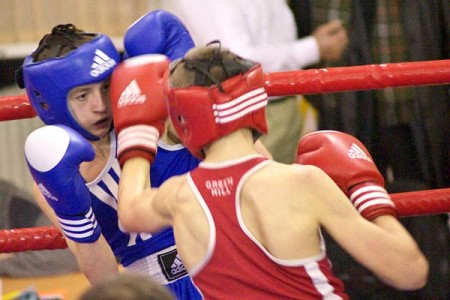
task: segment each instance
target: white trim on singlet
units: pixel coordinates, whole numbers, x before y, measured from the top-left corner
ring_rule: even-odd
[[[317,255],[308,257],[309,258],[287,260],[274,257],[253,235],[245,224],[240,207],[240,195],[244,184],[249,177],[256,172],[267,165],[271,161],[266,161],[255,166],[246,172],[241,178],[236,189],[236,197],[235,201],[236,215],[241,229],[248,238],[253,241],[253,242],[266,256],[277,264],[282,266],[293,267],[303,267],[309,276],[315,288],[323,297],[323,299],[330,300],[337,300],[342,298],[334,293],[335,288],[330,283],[326,275],[321,270],[318,262],[326,257],[326,249],[323,237],[319,229],[320,239],[320,247],[321,253]]]
[[[216,242],[216,229],[214,221],[211,213],[205,201],[193,180],[189,172],[187,175],[187,181],[197,200],[204,212],[209,226],[209,237],[207,249],[205,255],[197,264],[190,268],[189,273],[193,277],[203,269],[205,265],[209,262],[213,254],[215,248]],[[211,169],[227,167],[235,165],[251,159],[264,156],[258,154],[253,154],[248,156],[236,159],[223,162],[200,162],[199,167],[207,169]]]
[[[244,174],[238,184],[236,188],[236,193],[235,206],[236,210],[235,212],[241,229],[247,236],[251,240],[263,251],[268,258],[280,265],[292,267],[295,266],[303,266],[308,263],[315,262],[324,258],[326,253],[322,253],[318,255],[302,259],[286,260],[280,259],[273,256],[254,236],[250,231],[243,220],[242,213],[240,209],[240,196],[242,188],[247,179],[252,175],[263,167],[267,165],[269,161],[264,162],[266,163],[261,163],[255,166]]]
[[[170,151],[174,151],[184,149],[185,147],[184,145],[180,144],[173,144],[171,145],[166,143],[160,139],[158,142],[158,146],[163,149]]]
[[[322,300],[341,300],[342,297],[334,293],[335,289],[329,282],[328,278],[324,274],[321,270],[317,262],[310,262],[304,265],[305,270],[311,279],[314,286],[317,292],[318,292],[323,296]]]
[[[108,172],[111,168],[116,174],[120,178],[121,171],[119,163],[116,157],[116,136],[113,130],[110,134],[110,151],[108,159],[104,167],[97,177],[93,180],[86,184],[90,192],[98,198],[104,203],[117,210],[118,188],[118,183]],[[103,188],[98,185],[100,181],[104,182],[108,189],[113,195],[108,194]]]
[[[252,154],[247,156],[235,159],[225,161],[221,162],[206,162],[204,161],[200,162],[199,167],[207,169],[215,169],[233,166],[234,165],[239,164],[254,158],[263,157],[265,157],[260,154]]]
[[[192,278],[203,269],[205,265],[209,262],[213,254],[215,248],[216,242],[216,229],[214,221],[211,213],[207,206],[207,205],[200,192],[196,186],[192,178],[190,172],[187,175],[187,181],[197,200],[204,212],[209,226],[209,235],[208,244],[205,256],[200,260],[197,264],[190,268],[189,273]]]
[[[251,233],[244,223],[239,203],[240,199],[239,196],[244,184],[249,177],[256,172],[267,165],[271,161],[267,160],[258,164],[246,172],[241,178],[236,189],[236,215],[241,229],[256,246],[262,250],[269,259],[282,266],[293,267],[303,267],[311,279],[311,281],[317,291],[327,300],[335,300],[342,299],[340,296],[334,293],[335,289],[330,283],[326,276],[321,270],[318,262],[326,257],[326,249],[325,242],[319,229],[320,241],[320,247],[321,253],[317,255],[302,259],[286,260],[274,257]],[[210,234],[206,254],[189,272],[192,277],[199,273],[210,260],[213,254],[216,242],[216,229],[212,215],[204,200],[189,174],[187,178],[188,183],[195,195],[207,218],[210,230]],[[208,163],[202,162],[200,167],[211,169],[220,168],[237,164],[259,156],[260,155],[253,155],[242,158],[219,163]]]

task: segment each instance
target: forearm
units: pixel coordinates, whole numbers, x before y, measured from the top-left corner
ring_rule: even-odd
[[[357,261],[366,268],[372,272],[381,280],[392,287],[403,290],[411,290],[421,288],[426,283],[428,268],[427,261],[412,237],[395,217],[388,215],[382,215],[370,221],[362,217],[334,184],[330,185],[326,183],[329,179],[321,178],[321,190],[332,197],[319,195],[324,200],[313,203],[318,206],[317,213],[320,217],[320,222],[337,243]]]
[[[118,209],[119,219],[122,226],[129,231],[135,231],[134,229],[137,223],[139,223],[140,215],[147,210],[145,208],[146,203],[145,198],[141,200],[141,196],[146,188],[150,187],[150,163],[145,159],[137,157],[126,161],[122,169],[119,185],[119,200]]]
[[[420,250],[416,242],[410,234],[401,224],[397,219],[391,216],[386,215],[375,218],[372,222],[382,231],[383,237],[378,240],[380,244],[378,246],[380,250],[378,255],[387,257],[391,267],[396,272],[391,272],[387,275],[383,275],[383,271],[380,271],[379,277],[385,282],[399,289],[409,290],[423,287],[426,283],[428,271],[428,262],[426,258]]]
[[[119,272],[118,269],[118,263],[111,249],[102,235],[98,240],[92,243],[74,243],[74,251],[78,260],[79,265],[83,273],[91,284],[94,285],[100,282],[106,278]]]
[[[337,238],[338,243],[356,260],[373,273],[383,282],[399,290],[413,290],[423,287],[426,283],[428,271],[428,262],[409,233],[403,227],[394,217],[386,215],[378,217],[371,222],[362,218],[352,218],[350,224],[340,226],[340,230],[344,230],[346,234]],[[345,224],[348,221],[342,220]]]
[[[117,263],[115,256],[103,236],[101,236],[98,240],[92,243],[78,243],[66,238],[66,241],[70,250],[76,258],[79,266],[81,270],[91,284],[97,283],[110,274],[114,274],[118,272]],[[61,230],[61,226],[54,212],[40,192],[35,184],[33,190],[35,199],[42,210],[55,226]]]
[[[170,219],[167,214],[168,209],[166,203],[170,200],[167,194],[167,188],[165,194],[160,189],[150,188],[150,164],[146,159],[140,158],[133,158],[126,161],[123,167],[119,187],[119,200],[118,211],[120,224],[126,230],[130,232],[145,232],[154,233],[170,226]]]

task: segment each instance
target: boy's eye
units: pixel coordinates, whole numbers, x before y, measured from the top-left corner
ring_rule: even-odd
[[[81,101],[86,99],[87,97],[87,93],[83,92],[84,93],[81,93],[77,95],[76,95],[75,99],[76,97],[76,99]]]
[[[74,101],[85,101],[89,96],[89,91],[87,90],[77,90],[79,91],[74,91],[70,96],[70,98]]]

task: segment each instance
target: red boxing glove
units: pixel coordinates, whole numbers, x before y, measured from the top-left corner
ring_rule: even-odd
[[[162,85],[162,79],[165,72],[169,66],[169,61],[166,56],[158,54],[149,54],[134,57],[126,60],[117,66],[112,75],[111,80],[111,97],[115,129],[118,135],[118,144],[117,154],[120,165],[123,166],[126,160],[133,157],[143,157],[152,163],[156,154],[159,137],[163,132],[167,113]]]
[[[348,197],[362,216],[370,220],[382,215],[391,215],[397,217],[397,212],[390,196],[384,188],[384,179],[375,165],[371,156],[365,146],[356,138],[348,134],[336,131],[324,130],[311,133],[305,136],[300,140],[297,151],[297,158],[296,162],[300,164],[317,166],[327,173]]]

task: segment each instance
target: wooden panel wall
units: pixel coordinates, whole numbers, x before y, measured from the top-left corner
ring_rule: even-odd
[[[125,30],[139,17],[149,11],[159,7],[159,0],[0,0],[0,44],[5,43],[32,42],[38,41],[45,33],[49,32],[54,25],[65,23],[73,23],[78,27],[87,31],[102,32],[111,36],[122,36]]]
[[[112,37],[121,38],[128,27],[137,19],[149,11],[159,8],[159,1],[151,0],[0,0],[0,59],[6,59],[1,55],[2,46],[22,53],[24,45],[26,49],[32,47],[29,53],[36,48],[38,41],[56,25],[64,23],[73,23],[78,27],[87,31],[102,32]],[[24,143],[29,133],[44,124],[37,117],[37,118],[12,121],[0,122],[0,178],[7,180],[30,192],[32,180],[25,163],[23,151]],[[25,91],[12,87],[0,89],[0,96],[21,94]]]

